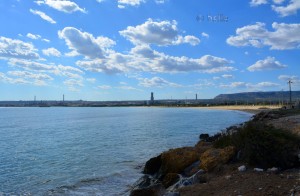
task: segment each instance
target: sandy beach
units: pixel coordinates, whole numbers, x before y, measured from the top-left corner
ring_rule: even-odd
[[[267,109],[277,109],[281,107],[280,105],[229,105],[227,106],[214,106],[200,107],[196,107],[199,108],[212,109],[229,110],[235,110],[247,112],[251,113],[256,114]]]

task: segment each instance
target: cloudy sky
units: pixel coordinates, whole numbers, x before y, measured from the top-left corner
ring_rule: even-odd
[[[197,92],[199,98],[212,98],[218,94],[253,91],[275,91],[288,90],[287,80],[293,80],[293,90],[300,90],[300,0],[228,0],[224,1],[216,0],[42,0],[33,1],[27,0],[6,0],[0,2],[0,100],[31,100],[36,96],[38,100],[61,100],[64,93],[67,100],[145,100],[150,98],[150,92],[154,91],[156,99],[177,99],[194,98]]]

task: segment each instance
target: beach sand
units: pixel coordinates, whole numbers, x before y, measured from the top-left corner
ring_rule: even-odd
[[[197,107],[198,108],[212,109],[229,110],[235,110],[247,112],[254,114],[256,114],[262,111],[272,109],[277,109],[281,107],[282,106],[276,105],[263,105],[265,106],[259,105],[230,105],[228,106],[215,106]]]

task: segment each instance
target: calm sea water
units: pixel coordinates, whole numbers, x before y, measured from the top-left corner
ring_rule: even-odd
[[[41,195],[128,195],[126,191],[141,175],[142,165],[150,158],[167,149],[177,147],[196,144],[200,133],[214,133],[233,124],[241,123],[249,119],[251,115],[246,113],[230,111],[183,108],[146,108],[141,107],[119,108],[52,108],[0,108],[0,194]]]

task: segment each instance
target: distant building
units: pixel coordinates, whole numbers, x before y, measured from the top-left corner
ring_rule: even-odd
[[[151,92],[151,100],[150,98],[151,102],[154,102],[154,94],[155,93]]]

